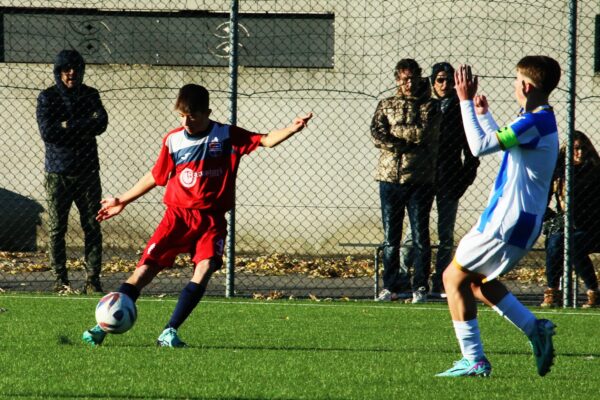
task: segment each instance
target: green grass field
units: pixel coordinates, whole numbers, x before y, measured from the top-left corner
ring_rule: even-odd
[[[142,297],[138,302],[138,322],[127,334],[109,336],[101,348],[90,348],[80,341],[81,332],[93,323],[93,311],[98,298],[9,295],[3,294],[0,299],[0,399],[189,399],[459,399],[533,399],[598,398],[600,378],[600,311],[562,310],[536,313],[552,320],[558,325],[555,341],[557,357],[551,373],[544,378],[538,377],[526,338],[511,325],[489,310],[481,308],[480,323],[486,352],[494,368],[491,378],[437,379],[434,374],[448,368],[460,356],[445,304],[417,306],[398,304],[377,304],[368,301],[344,302],[275,301],[205,299],[178,332],[191,347],[183,349],[156,348],[155,341],[175,304],[173,298],[155,299]]]

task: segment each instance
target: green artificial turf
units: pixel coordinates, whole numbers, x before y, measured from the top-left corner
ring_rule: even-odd
[[[485,351],[493,366],[491,378],[435,378],[435,374],[449,368],[460,355],[447,310],[444,304],[409,305],[363,301],[351,302],[269,301],[205,299],[179,331],[181,338],[191,346],[183,349],[156,348],[155,342],[176,303],[173,298],[155,299],[142,297],[138,302],[138,319],[133,329],[123,335],[108,335],[102,347],[92,348],[80,341],[82,331],[94,324],[94,308],[98,298],[18,295],[0,295],[0,398],[81,399],[341,399],[508,399],[597,398],[600,379],[600,310],[533,310],[541,317],[552,319],[558,325],[555,343],[557,358],[551,372],[544,379],[538,376],[527,340],[516,328],[493,312],[482,307],[479,317]]]

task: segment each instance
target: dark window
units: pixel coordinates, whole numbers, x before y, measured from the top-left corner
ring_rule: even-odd
[[[81,52],[88,63],[106,64],[110,63],[131,64],[226,66],[228,61],[229,37],[229,14],[192,11],[168,12],[119,12],[73,9],[0,8],[0,62],[51,62],[59,51],[65,48],[74,48]],[[239,65],[261,67],[305,67],[332,68],[334,45],[334,14],[240,14],[239,19]]]

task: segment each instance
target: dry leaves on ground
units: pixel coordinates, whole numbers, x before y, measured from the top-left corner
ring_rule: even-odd
[[[326,257],[304,258],[275,253],[267,256],[242,256],[236,257],[235,265],[236,273],[241,273],[262,276],[280,276],[297,274],[317,278],[348,278],[371,277],[374,273],[374,262],[372,258],[362,258],[350,256],[344,257]],[[11,274],[24,274],[45,271],[49,270],[46,253],[40,252],[2,252],[0,254],[0,272],[5,272]],[[518,268],[507,274],[504,279],[522,282],[545,283],[544,268]],[[130,272],[136,268],[137,259],[125,259],[117,257],[113,257],[104,262],[102,268],[103,274]],[[174,267],[163,271],[164,275],[174,277],[187,276],[192,263],[189,255],[177,257]],[[82,270],[86,267],[82,258],[76,258],[67,260],[67,267],[71,270]],[[276,293],[271,293],[266,298],[278,298]],[[218,273],[225,273],[224,267]]]

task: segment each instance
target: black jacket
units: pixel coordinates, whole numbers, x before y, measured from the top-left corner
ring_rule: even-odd
[[[572,184],[572,221],[574,230],[582,230],[587,232],[589,240],[594,240],[594,249],[600,249],[600,230],[598,224],[600,220],[600,166],[594,165],[590,162],[585,162],[578,165],[573,165],[572,170],[573,175]],[[550,195],[555,197],[556,203],[556,209],[561,220],[565,207],[565,194],[566,190],[565,173],[565,165],[564,154],[561,154],[556,166],[554,179]]]
[[[53,173],[61,173],[69,175],[76,175],[81,173],[99,169],[99,165],[96,136],[101,134],[106,130],[108,122],[108,116],[103,106],[97,90],[82,83],[85,70],[85,62],[79,53],[73,50],[63,50],[58,54],[54,67],[54,75],[56,84],[42,91],[38,97],[36,113],[39,129],[45,145],[45,171]],[[61,81],[60,72],[63,67],[68,65],[72,66],[77,73],[77,80],[74,88],[69,90]]]
[[[459,98],[454,94],[446,98],[439,98],[442,115],[440,129],[437,166],[435,185],[436,196],[444,196],[457,201],[474,181],[480,161],[477,157],[473,156],[469,148],[463,126]]]

